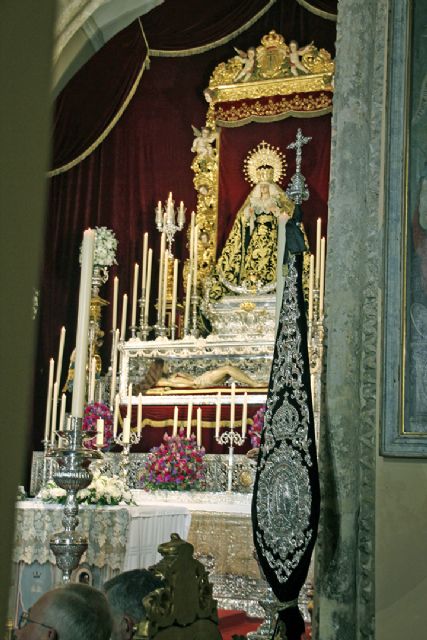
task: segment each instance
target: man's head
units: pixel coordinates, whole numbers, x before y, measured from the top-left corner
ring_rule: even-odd
[[[110,607],[113,617],[113,627],[112,640],[130,640],[133,636],[133,627],[146,617],[146,613],[142,601],[148,594],[163,585],[163,581],[153,575],[150,571],[143,569],[138,569],[122,573],[104,584],[104,588]]]
[[[19,628],[15,632],[16,640],[76,640],[109,640],[112,628],[112,620],[107,601],[103,594],[90,586],[82,584],[70,584],[47,592],[34,604],[28,612],[23,614]]]

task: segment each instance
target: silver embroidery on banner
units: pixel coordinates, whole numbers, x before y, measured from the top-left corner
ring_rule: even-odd
[[[271,386],[267,401],[264,440],[260,455],[258,490],[256,498],[256,509],[258,525],[257,541],[267,562],[275,573],[279,582],[283,583],[299,563],[311,539],[310,519],[312,500],[309,472],[311,462],[308,449],[310,442],[308,435],[309,421],[308,398],[303,382],[303,360],[301,356],[301,336],[297,322],[299,318],[295,256],[291,256],[284,289],[284,297],[280,317],[280,332],[277,338],[276,354],[272,364]]]

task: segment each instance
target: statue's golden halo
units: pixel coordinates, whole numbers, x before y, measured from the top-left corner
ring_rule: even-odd
[[[266,180],[272,182],[279,183],[286,174],[287,163],[285,156],[278,147],[274,147],[263,140],[257,147],[251,150],[246,157],[244,161],[244,172],[245,178],[249,183],[253,185]]]

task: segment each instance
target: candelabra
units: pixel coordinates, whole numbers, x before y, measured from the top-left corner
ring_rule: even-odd
[[[198,337],[197,321],[198,315],[198,310],[199,296],[196,294],[191,295],[192,312],[191,329],[190,334],[195,337]]]
[[[148,338],[151,327],[148,323],[148,315],[146,307],[147,303],[146,296],[146,291],[144,288],[142,291],[141,297],[139,301],[140,311],[140,320],[139,333],[141,340],[146,341]]]
[[[88,545],[87,538],[75,530],[80,520],[77,516],[78,512],[77,492],[89,485],[93,477],[89,467],[92,461],[103,457],[99,451],[86,449],[83,445],[83,437],[94,435],[93,433],[87,432],[83,435],[81,418],[71,417],[71,430],[57,432],[64,442],[62,447],[52,448],[49,455],[56,460],[58,467],[53,476],[55,483],[67,492],[62,522],[64,530],[53,535],[50,540],[50,546],[56,558],[57,565],[62,572],[64,584],[70,582],[71,573],[78,565],[81,557],[86,550]]]
[[[130,432],[128,442],[123,442],[123,431],[119,435],[113,438],[114,443],[122,447],[122,448],[119,466],[120,466],[120,476],[125,486],[128,486],[128,480],[130,461],[130,452],[131,446],[139,443],[141,439],[141,433]]]
[[[171,255],[172,253],[172,243],[174,240],[175,233],[182,230],[185,222],[185,212],[186,210],[182,201],[181,200],[179,208],[175,209],[173,200],[172,199],[172,193],[169,193],[169,197],[163,208],[160,200],[156,209],[156,227],[161,233],[165,233],[168,243],[168,250]]]
[[[245,437],[236,432],[233,427],[228,431],[223,432],[220,436],[216,436],[216,440],[219,444],[224,445],[229,445],[229,450],[227,466],[227,492],[232,492],[232,482],[234,463],[234,445],[241,446],[245,442]]]

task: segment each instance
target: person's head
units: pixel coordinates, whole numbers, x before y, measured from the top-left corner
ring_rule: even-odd
[[[109,640],[112,629],[112,619],[107,601],[104,594],[90,586],[82,584],[69,584],[47,592],[32,606],[28,612],[23,612],[18,629],[14,630],[16,640],[76,640]]]
[[[145,569],[137,569],[122,573],[105,583],[103,588],[109,603],[113,618],[113,631],[111,637],[112,640],[130,640],[134,634],[134,626],[146,618],[146,613],[142,600],[150,593],[163,585],[163,581],[156,577],[149,571]]]
[[[291,40],[289,43],[289,47],[292,52],[294,52],[296,51],[298,47],[298,43],[294,40]]]
[[[261,197],[269,197],[270,195],[270,185],[267,183],[261,183],[260,186],[260,193]]]

